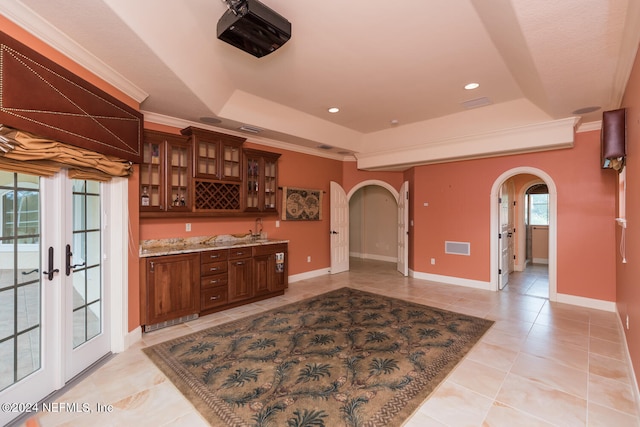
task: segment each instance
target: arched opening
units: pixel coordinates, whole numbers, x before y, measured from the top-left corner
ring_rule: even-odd
[[[557,298],[557,192],[555,184],[551,177],[545,172],[539,169],[531,167],[518,167],[505,172],[496,179],[493,185],[491,193],[491,267],[490,281],[494,290],[500,289],[501,243],[500,225],[501,221],[500,202],[504,184],[508,182],[512,184],[517,177],[518,185],[514,185],[516,203],[514,207],[515,228],[517,237],[514,243],[516,254],[512,267],[514,271],[523,271],[527,266],[527,243],[526,234],[527,226],[525,219],[530,222],[525,201],[527,190],[538,184],[546,186],[546,208],[548,224],[543,227],[547,244],[544,253],[546,257],[536,260],[532,258],[530,262],[539,261],[539,265],[546,262],[548,267],[548,299],[554,302]]]
[[[352,258],[370,259],[389,262],[397,262],[397,214],[398,206],[397,199],[388,189],[376,184],[372,184],[361,187],[349,196],[349,253]]]

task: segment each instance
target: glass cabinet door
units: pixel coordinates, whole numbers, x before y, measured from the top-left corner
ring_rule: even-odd
[[[264,165],[264,210],[276,210],[277,179],[277,160],[265,158]]]
[[[169,193],[167,202],[170,210],[189,210],[190,202],[190,197],[188,185],[190,177],[188,163],[190,159],[188,147],[169,143],[167,150],[169,155],[168,170],[168,186]]]
[[[223,174],[222,178],[226,179],[241,180],[241,155],[240,157],[241,151],[238,146],[225,144],[223,142],[222,146],[223,156]]]
[[[163,209],[162,203],[163,195],[161,172],[162,165],[164,161],[163,156],[163,147],[161,142],[145,142],[143,145],[143,161],[140,167],[140,209],[148,211],[151,210],[159,210]]]
[[[197,141],[196,170],[196,176],[205,177],[208,175],[213,177],[217,176],[218,170],[217,171],[218,153],[218,144],[214,142],[199,140]]]
[[[260,172],[260,163],[258,158],[247,158],[247,186],[246,209],[249,210],[259,210]]]

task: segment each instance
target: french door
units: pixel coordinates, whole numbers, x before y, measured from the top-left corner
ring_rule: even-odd
[[[109,308],[103,277],[105,268],[104,249],[104,207],[103,184],[93,181],[68,179],[65,170],[50,178],[41,178],[29,175],[0,171],[0,210],[2,217],[2,227],[0,233],[0,402],[37,402],[58,388],[110,351],[110,331],[105,316]],[[5,424],[20,413],[2,411],[0,415],[0,424]]]

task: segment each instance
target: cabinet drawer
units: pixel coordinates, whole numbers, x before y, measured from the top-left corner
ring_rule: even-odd
[[[287,252],[287,244],[286,243],[282,244],[272,244],[253,246],[253,255],[263,255],[280,252]]]
[[[226,286],[217,286],[212,288],[206,289],[201,290],[201,301],[200,310],[202,311],[219,306],[226,304],[228,301],[228,290]]]
[[[214,262],[227,260],[228,256],[228,250],[217,250],[215,251],[207,251],[201,253],[201,262],[202,264]]]
[[[227,261],[218,261],[220,262],[202,263],[200,270],[202,276],[216,274],[227,273]]]
[[[244,258],[251,257],[252,255],[252,248],[250,247],[240,247],[242,248],[230,249],[229,252],[229,260]]]
[[[226,287],[228,283],[228,278],[227,274],[221,274],[219,275],[205,276],[201,277],[201,289],[222,286]]]

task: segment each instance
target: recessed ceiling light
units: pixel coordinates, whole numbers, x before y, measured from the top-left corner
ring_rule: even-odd
[[[465,85],[464,88],[467,90],[471,90],[475,89],[479,87],[479,83],[472,82]]]
[[[329,109],[328,107],[328,112],[332,113],[336,113],[340,111],[338,107],[330,107]]]

